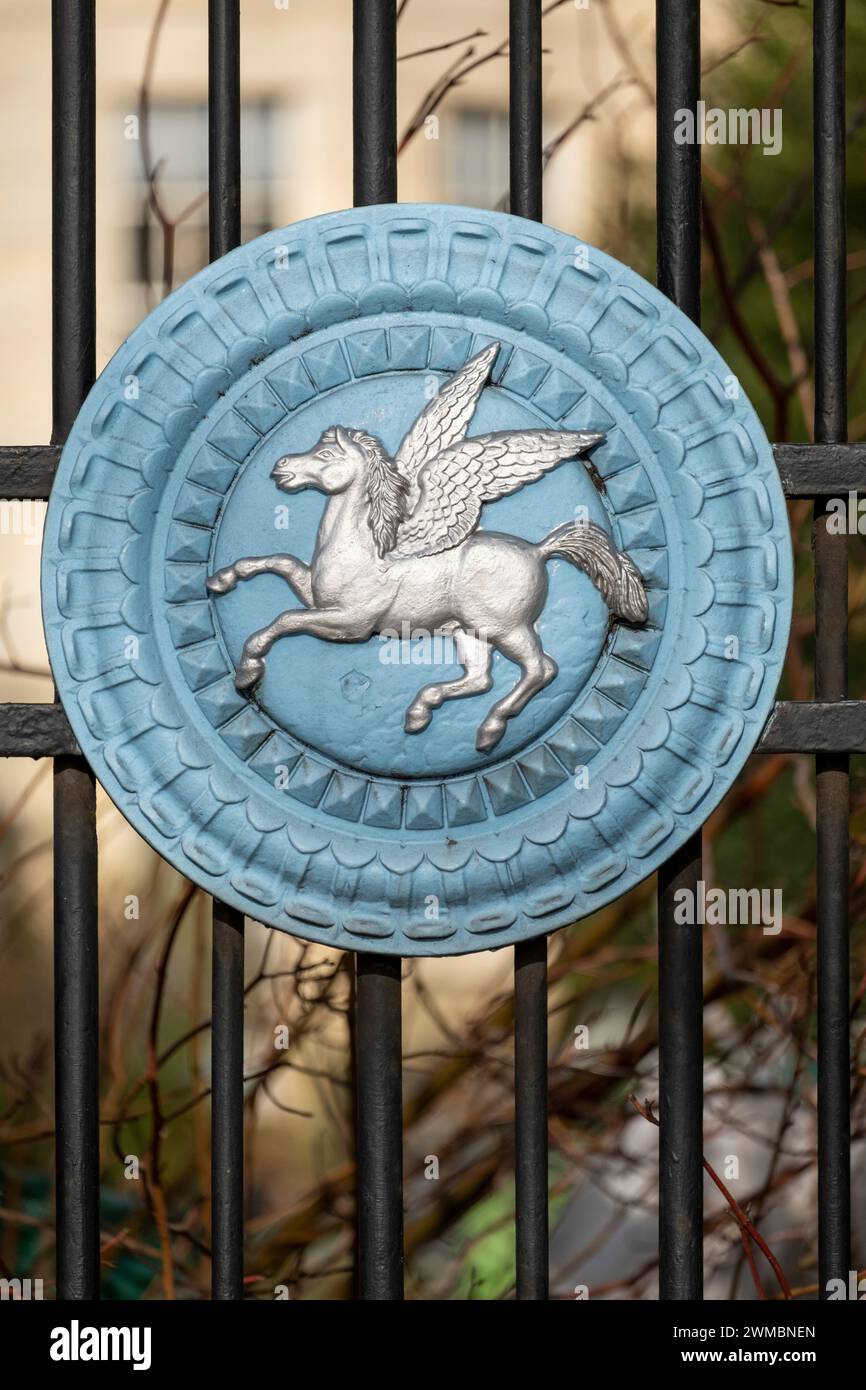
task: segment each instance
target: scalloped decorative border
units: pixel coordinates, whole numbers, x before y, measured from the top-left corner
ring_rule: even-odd
[[[736,777],[769,713],[787,644],[792,580],[787,515],[769,446],[754,413],[709,342],[663,296],[628,269],[561,233],[502,214],[403,204],[328,215],[265,236],[212,265],[153,312],[125,343],[92,389],[63,453],[46,520],[43,562],[43,609],[51,666],[72,727],[105,788],[138,831],[182,872],[253,917],[305,937],[339,946],[405,954],[448,954],[498,946],[556,928],[607,903],[651,872],[702,823]],[[224,394],[254,366],[303,337],[304,376],[288,389],[320,391],[329,373],[327,343],[312,336],[334,324],[404,314],[403,354],[415,352],[432,316],[457,314],[507,326],[519,352],[541,341],[586,371],[618,402],[651,452],[650,478],[669,498],[678,542],[667,547],[671,589],[683,599],[667,614],[652,680],[656,698],[639,703],[601,753],[590,789],[557,791],[509,811],[506,779],[501,823],[460,822],[458,779],[449,782],[458,805],[446,835],[429,808],[419,807],[419,834],[385,824],[345,825],[305,805],[283,806],[263,783],[260,796],[234,750],[191,717],[193,693],[172,676],[153,619],[151,539],[159,497],[179,451]],[[208,469],[186,501],[211,507],[263,430],[270,402],[251,391],[221,439],[209,441]],[[209,526],[177,517],[173,569],[182,633],[181,652],[208,640],[209,606],[193,596]],[[624,513],[617,524],[626,549],[642,544]],[[724,641],[732,633],[741,641],[738,660],[726,660]],[[532,389],[559,386],[554,367]]]

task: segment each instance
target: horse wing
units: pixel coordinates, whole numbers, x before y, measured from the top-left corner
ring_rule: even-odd
[[[441,452],[420,472],[418,479],[418,500],[411,514],[401,523],[391,554],[398,558],[431,555],[458,545],[475,529],[483,503],[513,493],[567,459],[577,457],[605,437],[600,433],[585,431],[530,430],[517,432],[499,432],[473,437]]]
[[[414,482],[420,470],[443,450],[455,444],[464,437],[482,391],[488,379],[499,350],[499,343],[493,342],[467,362],[441,389],[421,413],[399,447],[395,459],[398,469],[409,480]]]

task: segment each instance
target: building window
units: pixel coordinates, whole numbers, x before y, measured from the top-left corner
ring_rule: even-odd
[[[167,274],[173,288],[185,281],[208,263],[208,120],[206,103],[161,102],[151,104],[148,127],[149,155],[157,170],[156,193],[165,216],[176,225],[168,246],[143,170],[141,141],[127,141],[126,203],[129,232],[128,279],[158,289],[166,277],[166,258],[171,259]],[[241,113],[242,241],[246,242],[272,228],[270,189],[273,175],[273,106],[268,102],[244,103]]]
[[[509,144],[507,111],[490,108],[460,108],[451,115],[452,125],[444,145],[448,166],[446,170],[446,201],[484,208],[497,208],[507,191],[509,182]]]

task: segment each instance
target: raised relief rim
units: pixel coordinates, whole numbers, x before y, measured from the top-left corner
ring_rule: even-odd
[[[784,656],[791,606],[791,557],[785,505],[768,442],[748,401],[729,392],[730,374],[714,349],[674,306],[633,272],[562,233],[499,213],[405,204],[332,214],[268,234],[203,271],[150,315],[121,348],[93,388],[64,450],[45,525],[43,604],[51,667],[72,727],[101,782],[128,819],[179,870],[254,918],[324,943],[410,955],[454,953],[502,945],[558,927],[610,901],[644,878],[701,824],[739,772],[769,713]],[[533,798],[525,771],[512,771],[525,750],[501,761],[501,814],[472,822],[472,787],[457,789],[449,820],[444,785],[470,779],[441,778],[439,805],[417,805],[413,832],[403,804],[398,825],[385,805],[376,823],[318,814],[326,796],[287,807],[266,783],[258,796],[234,750],[189,716],[189,688],[152,638],[153,518],[179,452],[252,365],[362,330],[358,320],[399,316],[416,328],[457,315],[532,351],[539,342],[576,364],[625,408],[633,428],[651,443],[650,458],[684,536],[682,556],[662,547],[680,587],[675,632],[665,624],[666,666],[656,699],[621,745],[606,743],[602,784]],[[744,659],[724,664],[718,641],[739,613]],[[214,452],[226,475],[243,460],[241,430]],[[124,632],[140,640],[137,659],[118,658],[118,636]],[[204,592],[192,620],[208,626],[208,601]],[[142,388],[135,402],[123,396],[132,377]],[[171,564],[207,565],[210,552]],[[614,491],[627,468],[609,470]],[[288,259],[290,272],[273,270],[277,256]],[[247,421],[256,448],[263,436]],[[543,789],[545,767],[532,768]]]

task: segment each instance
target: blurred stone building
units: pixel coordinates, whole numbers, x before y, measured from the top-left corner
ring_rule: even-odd
[[[244,0],[242,6],[243,236],[351,204],[351,0]],[[4,440],[35,441],[47,438],[50,395],[50,0],[0,0],[0,105],[2,180],[6,193],[2,231],[2,293],[6,326],[1,345]],[[546,221],[598,242],[604,242],[615,186],[625,171],[643,168],[644,192],[651,198],[653,125],[650,107],[617,48],[605,3],[564,1],[545,21],[545,137],[554,138],[601,96],[596,119],[584,121],[553,156],[546,177]],[[161,293],[162,245],[143,173],[140,91],[160,0],[97,0],[98,349],[101,366]],[[207,174],[207,0],[169,0],[153,60],[149,92],[149,162],[158,166],[160,202],[172,220],[195,204],[176,232],[174,282],[178,285],[206,261],[207,241]],[[494,208],[506,193],[508,165],[507,58],[503,53],[476,67],[453,89],[399,158],[400,200],[459,202]],[[503,42],[507,27],[506,0],[410,0],[399,25],[399,125],[403,132],[426,95],[469,50],[479,59]],[[646,74],[651,74],[653,5],[645,0],[622,0],[615,8],[620,28],[628,17],[629,41]],[[630,81],[607,95],[616,77]],[[422,51],[462,39],[438,52]]]

